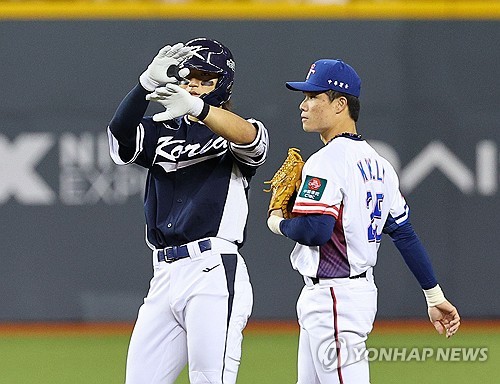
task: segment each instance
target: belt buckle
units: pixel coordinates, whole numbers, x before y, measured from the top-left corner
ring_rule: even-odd
[[[177,247],[175,246],[170,247],[164,248],[163,253],[164,251],[164,259],[166,263],[172,263],[178,260],[177,253]],[[172,256],[169,255],[173,254],[172,255]]]
[[[161,250],[163,254],[163,260],[167,263],[172,263],[176,261],[188,257],[192,257],[189,251],[188,244],[183,245],[167,247]],[[210,239],[205,239],[207,240],[198,241],[197,244],[201,254],[206,251],[211,250],[211,243]]]

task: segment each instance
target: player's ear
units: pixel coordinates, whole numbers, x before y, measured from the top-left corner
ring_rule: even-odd
[[[339,113],[345,110],[348,106],[347,98],[343,96],[340,96],[333,101],[336,112]]]

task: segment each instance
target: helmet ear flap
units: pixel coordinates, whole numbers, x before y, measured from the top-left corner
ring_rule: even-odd
[[[200,97],[207,103],[214,106],[220,106],[229,101],[232,94],[233,79],[229,79],[224,77],[220,77],[214,90]]]

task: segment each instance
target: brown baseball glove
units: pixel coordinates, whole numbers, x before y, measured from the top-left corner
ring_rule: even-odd
[[[304,162],[300,154],[300,150],[296,148],[288,148],[288,154],[284,162],[274,175],[272,179],[263,183],[270,184],[270,188],[263,191],[272,193],[268,211],[268,215],[272,210],[281,209],[284,218],[288,219],[293,217],[292,211],[296,196],[301,184],[301,174]]]

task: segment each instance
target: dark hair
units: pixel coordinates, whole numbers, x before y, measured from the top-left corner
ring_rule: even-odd
[[[329,90],[325,92],[329,97],[330,101],[332,101],[341,97],[345,97],[347,100],[347,102],[349,110],[349,114],[352,119],[356,122],[357,122],[359,115],[360,107],[360,103],[358,98],[354,96],[340,92],[335,91],[331,90]]]

